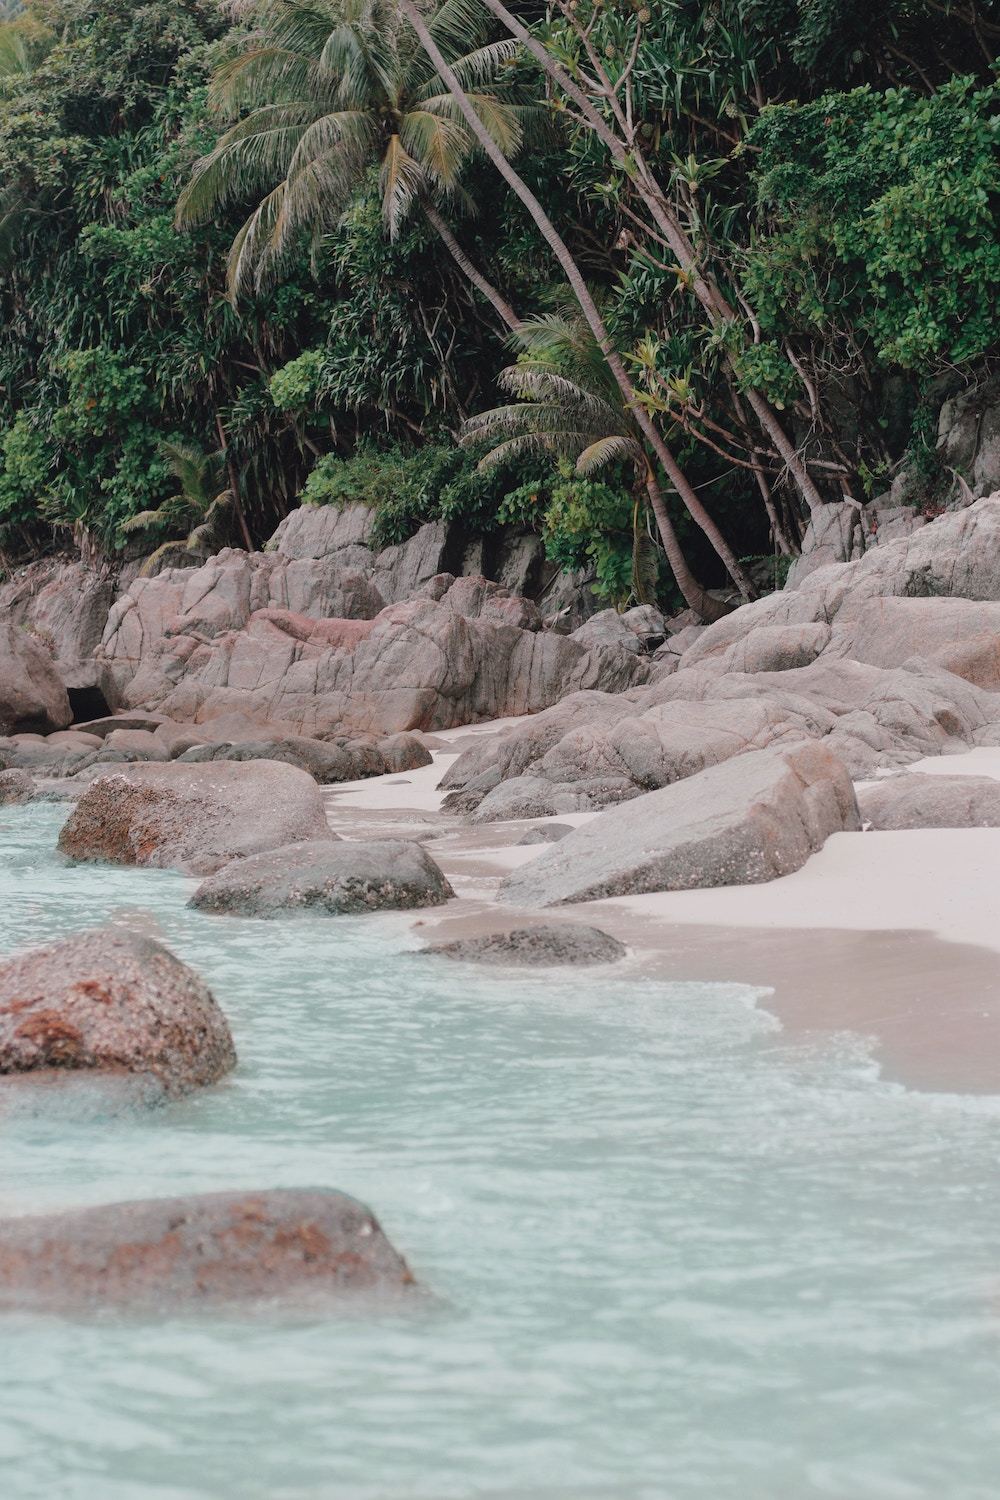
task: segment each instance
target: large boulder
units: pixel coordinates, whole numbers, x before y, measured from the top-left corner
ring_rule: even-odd
[[[70,690],[83,693],[96,687],[95,649],[99,646],[114,598],[115,584],[110,574],[77,561],[44,559],[18,571],[0,589],[0,616],[26,628],[49,650],[62,683]]]
[[[616,962],[624,958],[628,950],[618,940],[591,925],[565,923],[516,928],[429,946],[420,952],[461,961],[500,966],[527,967],[586,966]]]
[[[0,616],[0,736],[22,732],[48,733],[66,728],[71,721],[72,715],[66,689],[58,674],[51,655],[28,631],[8,617]]]
[[[232,863],[200,884],[189,904],[202,911],[265,918],[294,914],[352,914],[383,910],[401,910],[440,905],[455,895],[438,866],[419,842],[399,840],[360,842],[338,840],[299,844]]]
[[[892,830],[934,828],[1000,827],[1000,781],[986,776],[904,773],[858,790],[858,801],[862,822],[875,830]]]
[[[158,943],[126,930],[106,927],[79,934],[49,947],[32,950],[0,963],[0,1074],[43,1074],[52,1069],[142,1075],[167,1095],[178,1095],[217,1081],[235,1065],[236,1057],[228,1025],[214,998],[198,975]]]
[[[70,1312],[139,1309],[169,1313],[211,1304],[295,1298],[304,1294],[335,1298],[366,1293],[400,1293],[413,1285],[413,1277],[369,1209],[346,1195],[326,1190],[290,1189],[205,1194],[116,1204],[0,1221],[0,1306]]]
[[[765,882],[796,870],[835,832],[855,830],[860,826],[853,785],[842,763],[820,744],[805,741],[796,745],[745,754],[675,784],[606,812],[577,829],[536,860],[510,875],[501,888],[501,900],[523,906],[546,906],[649,892]]]
[[[300,769],[270,761],[244,763],[134,765],[99,778],[84,792],[59,836],[59,850],[75,860],[172,868],[196,875],[209,875],[232,861],[299,841],[331,839],[321,792],[313,779]]]

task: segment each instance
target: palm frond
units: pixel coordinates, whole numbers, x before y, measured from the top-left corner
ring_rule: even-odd
[[[643,462],[643,451],[639,443],[627,436],[614,434],[597,439],[581,452],[577,458],[575,468],[578,475],[585,476],[594,473],[616,461],[626,461],[634,464]]]

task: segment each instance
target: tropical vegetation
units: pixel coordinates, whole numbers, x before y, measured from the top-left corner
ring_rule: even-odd
[[[537,529],[555,565],[585,571],[606,599],[690,606],[707,618],[772,581],[799,549],[809,518],[832,501],[868,502],[908,464],[923,475],[923,502],[943,501],[954,480],[935,461],[935,412],[951,393],[993,380],[1000,343],[1000,16],[977,0],[521,0],[30,0],[0,10],[0,564],[71,546],[107,564],[142,555],[148,568],[199,559],[221,545],[260,546],[296,504],[371,503],[379,539],[399,541],[428,519],[445,518],[474,535],[507,525]]]

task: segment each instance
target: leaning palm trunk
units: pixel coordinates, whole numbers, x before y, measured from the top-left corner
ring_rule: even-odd
[[[446,222],[428,198],[422,198],[421,203],[422,212],[434,228],[455,262],[468,280],[494,308],[508,328],[516,334],[523,324],[512,307],[480,272],[461,247]]]
[[[610,128],[585,91],[578,86],[546,49],[500,0],[483,0],[484,5],[531,53],[562,92],[578,106],[586,122],[610,152],[613,160],[636,186],[659,231],[670,248],[714,328],[735,316],[720,288],[700,270],[692,243],[670,206],[637,144],[627,147]],[[825,504],[804,462],[769,402],[760,391],[746,391],[747,400],[759,423],[780,456],[812,513]]]
[[[609,369],[635,421],[693,519],[705,533],[744,598],[753,597],[750,581],[710,515],[703,506],[640,401],[574,258],[538,199],[511,165],[479,117],[457,77],[435,43],[414,0],[399,0],[400,9],[412,26],[430,60],[454,98],[480,146],[526,208],[555,255],[600,348]]]
[[[670,518],[654,473],[650,466],[643,481],[668,562],[679,590],[687,606],[709,624],[731,612],[731,607],[707,592],[691,571]]]

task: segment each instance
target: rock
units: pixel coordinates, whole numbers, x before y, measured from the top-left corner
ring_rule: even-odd
[[[947,776],[935,774],[904,773],[858,790],[858,801],[862,822],[875,830],[938,828],[1000,827],[1000,781],[989,777],[966,775]]]
[[[97,779],[84,793],[60,834],[59,849],[73,859],[181,869],[185,873],[207,876],[231,861],[301,841],[331,839],[321,793],[312,778],[297,768],[266,760],[248,764],[216,763],[206,766],[170,764],[132,766]]]
[[[607,609],[593,615],[581,626],[572,633],[572,639],[589,649],[624,649],[637,655],[642,653],[643,646],[639,636],[614,609]]]
[[[370,1292],[399,1293],[413,1284],[413,1277],[368,1208],[345,1195],[327,1190],[290,1189],[203,1194],[109,1205],[0,1221],[0,1305],[72,1312],[143,1308],[167,1313],[212,1304],[295,1297],[306,1292],[334,1297]]]
[[[830,643],[832,631],[823,621],[809,624],[781,626],[762,626],[736,642],[719,657],[711,658],[712,668],[723,673],[751,674],[791,670],[811,664]]]
[[[859,819],[853,787],[844,765],[821,744],[804,742],[788,747],[748,753],[605,813],[577,829],[536,860],[511,874],[501,886],[501,899],[512,904],[546,906],[663,890],[677,890],[768,881],[798,869],[831,833],[858,829]]]
[[[162,715],[137,713],[112,715],[76,724],[73,733],[85,733],[102,741],[112,733],[121,730],[155,732],[168,721]]]
[[[233,744],[212,742],[194,747],[179,754],[176,759],[182,764],[201,764],[209,762],[230,761],[241,762],[262,760],[279,762],[295,766],[307,772],[319,784],[326,785],[362,779],[386,773],[387,766],[383,757],[372,742],[349,742],[330,744],[314,739],[296,736],[286,736],[275,740],[262,739],[238,742]]]
[[[47,733],[67,728],[72,717],[68,696],[50,655],[28,632],[9,618],[0,617],[0,734],[7,735],[23,732]]]
[[[558,842],[573,830],[573,825],[558,823],[546,823],[530,829],[518,840],[518,846],[525,846]]]
[[[0,590],[0,617],[24,627],[50,651],[58,677],[67,688],[81,695],[97,686],[94,653],[101,640],[106,621],[114,599],[115,585],[111,576],[80,563],[54,559],[44,559],[18,571]]]
[[[471,816],[474,823],[553,816],[557,814],[591,809],[594,805],[587,791],[582,788],[569,785],[557,786],[543,778],[525,775],[502,782],[486,795]]]
[[[103,738],[75,729],[70,729],[56,732],[46,737],[45,742],[48,747],[57,747],[63,750],[85,750],[100,749],[104,742]]]
[[[197,974],[159,944],[123,929],[106,927],[76,935],[47,948],[34,949],[0,964],[0,1074],[35,1073],[55,1068],[149,1075],[167,1095],[178,1095],[217,1081],[235,1065],[236,1057],[228,1025],[213,996]]]
[[[165,761],[170,758],[166,748],[153,732],[140,729],[118,729],[108,733],[103,742],[104,746],[111,750],[133,752],[142,760]]]
[[[975,496],[988,494],[1000,487],[1000,396],[996,381],[979,384],[944,403],[939,414],[938,431],[938,455],[945,466],[961,474]]]
[[[422,952],[464,961],[498,965],[544,967],[567,965],[591,965],[617,962],[626,956],[627,950],[622,943],[594,927],[567,923],[515,928],[504,932],[456,940],[427,947]]]
[[[188,904],[200,910],[249,917],[274,917],[293,913],[320,914],[351,914],[382,910],[401,910],[440,905],[453,897],[453,891],[435,862],[419,843],[405,839],[364,842],[325,840],[301,843],[233,863],[203,882]]]
[[[663,614],[653,606],[648,604],[636,606],[624,612],[620,618],[627,627],[639,640],[644,651],[652,653],[666,642],[667,626]]]
[[[462,579],[457,605],[483,607],[477,616],[452,607],[451,588],[440,599],[420,598],[384,609],[355,642],[331,644],[330,622],[267,611],[254,614],[245,628],[202,639],[176,631],[142,654],[121,697],[132,705],[153,708],[179,722],[203,724],[233,711],[264,724],[279,720],[299,736],[384,736],[411,729],[433,730],[538,711],[578,687],[618,690],[649,676],[649,665],[632,653],[589,650],[573,640],[495,620],[509,609],[520,619],[522,607],[493,593],[476,595]],[[114,630],[102,647],[111,661],[119,661],[123,637]]]
[[[384,762],[386,772],[398,774],[417,769],[433,764],[433,756],[420,737],[412,733],[400,733],[380,741],[376,747]]]
[[[0,807],[27,803],[34,799],[37,789],[34,779],[25,770],[12,770],[0,771]]]

